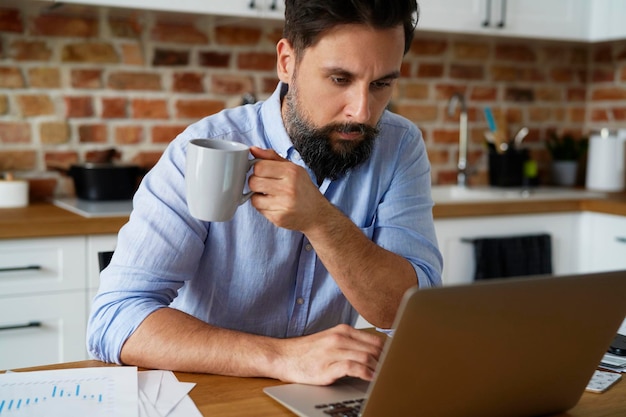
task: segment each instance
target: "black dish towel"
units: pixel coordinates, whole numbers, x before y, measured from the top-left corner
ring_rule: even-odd
[[[552,260],[551,237],[548,233],[547,234],[532,235],[490,238],[478,238],[473,240],[476,264],[474,279],[478,280],[519,276],[552,274]]]

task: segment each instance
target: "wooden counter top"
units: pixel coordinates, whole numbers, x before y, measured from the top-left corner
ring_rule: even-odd
[[[0,239],[49,237],[100,234],[116,234],[123,225],[128,221],[128,217],[109,217],[87,218],[73,213],[49,203],[36,203],[23,208],[6,208],[0,209]]]
[[[527,201],[505,202],[469,202],[459,203],[435,204],[433,210],[434,220],[446,218],[502,215],[531,214],[555,212],[574,212],[582,210],[580,200],[552,200],[548,201]],[[626,214],[626,202],[622,211]]]
[[[108,217],[86,218],[58,207],[50,203],[36,203],[23,208],[0,209],[0,239],[50,237],[78,235],[107,234],[116,234],[123,225],[128,221],[128,217]],[[581,200],[572,199],[564,200],[484,202],[445,204],[435,205],[433,212],[435,219],[463,217],[505,215],[589,211],[626,216],[626,194],[610,195],[607,199]]]
[[[566,212],[574,212],[587,211],[626,216],[626,194],[619,194],[610,194],[606,199],[566,199],[544,200],[512,201],[483,201],[456,203],[436,204],[432,211],[435,219],[462,217],[508,215]]]
[[[626,195],[622,194],[614,195],[607,199],[589,200],[585,200],[581,202],[581,210],[616,215],[626,216]]]

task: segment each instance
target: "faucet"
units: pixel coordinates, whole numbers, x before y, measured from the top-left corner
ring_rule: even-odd
[[[450,98],[448,104],[448,116],[454,116],[457,105],[460,105],[459,134],[459,154],[457,166],[457,185],[464,187],[467,185],[467,178],[468,174],[467,165],[468,139],[468,122],[467,107],[464,95],[456,91]]]

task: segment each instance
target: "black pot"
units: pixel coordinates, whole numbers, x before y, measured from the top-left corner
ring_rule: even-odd
[[[125,165],[109,163],[86,163],[71,166],[68,172],[69,176],[73,178],[76,196],[80,199],[98,201],[121,200],[127,200],[132,199],[140,180],[143,171],[138,165]]]

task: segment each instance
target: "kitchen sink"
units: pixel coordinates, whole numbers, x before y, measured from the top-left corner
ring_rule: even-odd
[[[606,193],[592,191],[588,190],[560,187],[505,188],[501,187],[477,186],[469,187],[454,185],[432,186],[432,196],[435,203],[440,204],[505,201],[546,200],[585,199],[598,199],[606,197]]]

